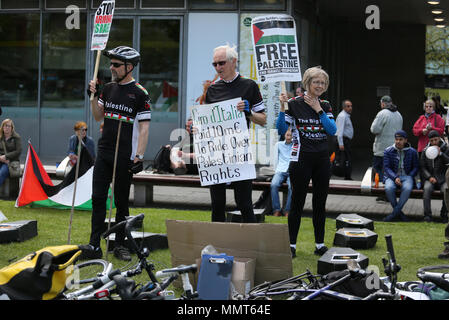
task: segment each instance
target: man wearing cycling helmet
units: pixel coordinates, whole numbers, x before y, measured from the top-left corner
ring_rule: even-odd
[[[140,61],[140,55],[135,49],[124,46],[120,46],[114,49],[105,51],[104,55],[110,59],[110,69],[113,80],[100,91],[97,84],[91,81],[89,85],[88,94],[94,93],[95,97],[91,103],[92,114],[97,122],[104,121],[103,131],[98,143],[98,154],[95,162],[93,174],[92,209],[90,244],[94,250],[84,255],[85,258],[102,258],[102,252],[100,246],[100,236],[105,231],[106,205],[109,187],[112,180],[117,137],[119,134],[114,189],[114,198],[116,209],[116,222],[124,221],[129,214],[129,206],[128,201],[132,175],[142,170],[143,166],[143,157],[148,141],[149,125],[151,118],[150,98],[147,91],[133,78],[132,73]],[[127,261],[131,260],[130,253],[124,245],[125,234],[121,231],[116,233],[114,255],[119,259]],[[120,133],[118,129],[120,121],[121,125]]]

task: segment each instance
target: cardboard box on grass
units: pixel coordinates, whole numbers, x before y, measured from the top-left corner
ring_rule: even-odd
[[[204,247],[210,244],[220,253],[224,253],[235,258],[252,258],[256,261],[254,280],[254,285],[269,281],[281,280],[292,276],[292,265],[291,252],[289,246],[288,226],[284,224],[259,224],[227,223],[173,220],[166,220],[168,243],[171,255],[172,266],[195,264],[197,259],[201,259],[201,252]]]
[[[238,293],[244,295],[248,293],[250,289],[254,287],[254,279],[256,263],[256,259],[250,258],[244,258],[234,257],[233,265],[232,269],[231,282],[235,289]],[[196,259],[196,263],[198,266],[198,270],[195,276],[194,284],[198,283],[199,276],[201,264],[201,258]]]

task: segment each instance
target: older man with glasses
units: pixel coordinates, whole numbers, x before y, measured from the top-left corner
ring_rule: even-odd
[[[265,125],[266,121],[265,106],[257,83],[250,79],[243,78],[236,70],[238,57],[238,54],[235,48],[225,44],[214,49],[212,65],[220,79],[211,84],[206,93],[205,103],[209,104],[236,98],[242,99],[237,105],[238,110],[244,112],[248,127],[248,129],[251,121],[260,125]],[[237,206],[242,215],[243,221],[247,223],[256,222],[252,202],[252,180],[244,180],[232,182],[234,189],[234,195]],[[210,186],[210,191],[212,206],[212,222],[225,222],[226,184],[223,183]]]

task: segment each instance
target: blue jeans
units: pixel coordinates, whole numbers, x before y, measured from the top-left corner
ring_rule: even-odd
[[[8,165],[4,163],[0,163],[0,185],[2,185],[9,176],[9,170]]]
[[[285,205],[284,212],[289,212],[290,211],[291,203],[291,185],[290,181],[289,174],[288,172],[276,172],[273,177],[271,183],[271,193],[272,205],[273,213],[276,211],[280,211],[281,207],[280,208],[279,189],[280,187],[284,181],[286,181],[288,186],[288,190],[287,201]]]
[[[401,187],[397,186],[393,180],[387,178],[385,182],[385,188],[386,196],[393,208],[393,215],[396,215],[400,213],[405,204],[408,200],[410,196],[411,192],[413,188],[414,180],[411,176],[405,176],[407,175],[399,177],[401,181],[402,185]],[[396,190],[399,187],[401,191],[400,196],[397,202],[396,195]]]

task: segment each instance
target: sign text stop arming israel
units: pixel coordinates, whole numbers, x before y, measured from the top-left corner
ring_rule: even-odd
[[[255,56],[258,81],[263,83],[281,81],[301,81],[299,54],[296,38],[296,32],[295,21],[291,16],[285,15],[273,15],[256,17],[252,21],[253,46]]]
[[[114,0],[108,1],[103,1],[97,10],[95,15],[94,22],[94,26],[93,30],[92,39],[91,50],[104,50],[108,41],[110,31],[112,23],[114,11],[115,4]]]

